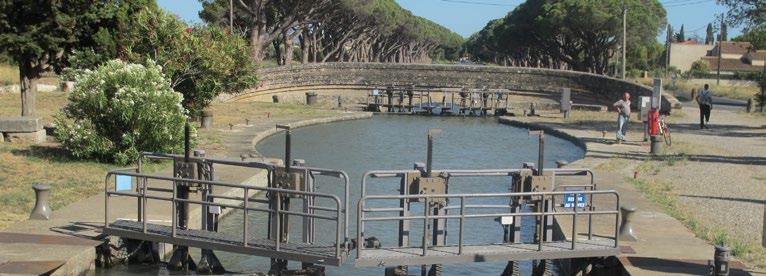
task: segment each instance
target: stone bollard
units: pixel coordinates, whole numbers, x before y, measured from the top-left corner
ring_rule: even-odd
[[[201,128],[206,129],[212,128],[213,124],[213,112],[209,110],[204,110],[202,111],[201,122]]]
[[[558,168],[562,168],[568,165],[568,162],[564,160],[560,160],[556,161],[556,163]]]
[[[528,116],[534,116],[538,115],[536,113],[536,105],[533,101],[531,104],[530,102],[530,108]]]
[[[747,100],[746,108],[746,112],[749,113],[754,112],[755,110],[755,101],[751,98]]]
[[[632,228],[631,222],[631,218],[633,214],[637,209],[634,207],[629,205],[625,205],[620,207],[621,217],[621,223],[619,231],[619,239],[625,241],[637,241],[637,239]]]
[[[49,206],[50,186],[40,184],[36,184],[32,187],[35,192],[36,200],[34,208],[31,213],[29,219],[36,220],[49,220],[51,215],[51,210]]]
[[[664,141],[662,140],[663,138],[657,135],[655,136],[650,136],[650,154],[656,156],[661,155],[663,152],[663,147]]]
[[[273,95],[272,98],[273,103],[279,103],[279,96],[277,95]]]
[[[75,82],[71,81],[64,81],[60,83],[60,87],[62,92],[67,93],[71,92],[74,88],[75,86]]]
[[[307,92],[306,94],[305,92],[306,98],[306,104],[309,105],[313,105],[317,103],[317,94],[314,92]]]
[[[337,107],[340,108],[342,107],[342,97],[339,95],[337,98]]]
[[[697,92],[695,88],[692,88],[690,96],[691,97],[691,101],[697,102],[695,101],[697,101],[696,96],[697,96]]]
[[[714,264],[713,268],[712,275],[717,276],[724,276],[729,275],[729,269],[730,253],[731,249],[724,245],[715,246]]]

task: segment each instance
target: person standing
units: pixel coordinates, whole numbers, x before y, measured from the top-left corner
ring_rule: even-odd
[[[695,100],[699,103],[700,115],[700,129],[707,129],[711,111],[713,106],[712,93],[709,89],[709,85],[705,84],[703,90],[699,94]]]
[[[630,94],[627,92],[625,92],[622,99],[618,101],[613,104],[618,114],[618,128],[616,138],[618,144],[625,141],[625,137],[627,133],[628,126],[631,110]]]

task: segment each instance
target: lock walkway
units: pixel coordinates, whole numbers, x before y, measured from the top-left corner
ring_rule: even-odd
[[[94,269],[94,261],[96,257],[93,240],[102,240],[106,236],[102,233],[104,210],[104,194],[100,193],[72,203],[52,213],[50,220],[28,220],[13,224],[0,231],[0,274],[36,274],[47,267],[54,270],[51,275],[78,275]],[[371,118],[371,113],[349,112],[334,114],[319,118],[295,115],[256,122],[249,126],[237,125],[234,130],[226,134],[225,143],[226,147],[206,151],[208,156],[225,156],[225,158],[239,159],[242,152],[252,152],[255,143],[275,133],[274,124],[290,124],[295,127],[326,123],[341,120],[349,120]],[[262,175],[255,175],[251,172],[224,168],[216,171],[216,177],[227,182],[246,184],[258,187],[264,187],[266,183],[257,180],[266,178]],[[112,208],[116,211],[113,216],[127,218],[135,215],[135,200],[126,199],[122,202],[114,201]],[[146,215],[154,222],[170,221],[169,206],[166,210],[156,208]],[[17,240],[3,239],[1,235],[16,234],[20,233],[38,235],[38,239]],[[80,242],[75,244],[41,243],[40,238],[50,239],[71,238]],[[191,224],[199,221],[199,207],[193,206],[190,210]]]

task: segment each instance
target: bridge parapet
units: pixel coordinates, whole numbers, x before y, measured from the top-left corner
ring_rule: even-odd
[[[652,89],[646,86],[601,75],[582,72],[536,68],[460,65],[419,64],[369,63],[320,63],[277,67],[263,68],[259,70],[259,84],[257,88],[234,98],[238,100],[258,95],[304,90],[320,91],[325,90],[364,90],[392,86],[405,86],[416,85],[422,87],[445,88],[458,88],[463,87],[472,88],[507,89],[513,91],[526,91],[550,93],[552,98],[558,98],[562,87],[572,88],[573,100],[602,103],[610,103],[620,98],[623,92],[630,92],[634,98],[651,95]]]

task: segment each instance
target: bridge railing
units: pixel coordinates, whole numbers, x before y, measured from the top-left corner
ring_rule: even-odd
[[[330,221],[335,223],[335,257],[340,258],[344,248],[347,236],[343,229],[347,228],[344,216],[344,208],[339,197],[331,194],[242,185],[217,181],[161,176],[130,172],[126,170],[115,170],[108,173],[105,178],[105,210],[104,219],[105,227],[109,227],[111,222],[110,215],[110,198],[115,197],[125,197],[136,198],[143,208],[137,215],[136,219],[142,223],[142,230],[145,235],[150,227],[147,218],[149,200],[169,202],[172,210],[171,223],[172,231],[170,235],[175,238],[177,234],[179,219],[175,214],[178,204],[194,204],[207,207],[212,206],[242,210],[243,214],[242,235],[241,246],[248,247],[250,241],[248,216],[253,212],[270,213],[276,228],[276,233],[280,233],[282,215],[303,217]],[[183,185],[202,185],[242,190],[243,197],[226,197],[230,200],[235,200],[234,204],[221,203],[210,200],[181,199],[177,195],[179,183],[184,183]],[[282,196],[324,198],[332,202],[334,206],[313,206],[315,210],[327,211],[332,215],[317,214],[313,212],[284,210],[280,203]],[[116,176],[128,176],[136,179],[136,188],[129,191],[118,191],[116,185],[109,185],[113,180],[116,184]],[[272,199],[277,204],[251,204],[254,200],[249,197],[258,192],[263,192],[273,195]],[[279,238],[273,239],[275,250],[279,252],[282,244]],[[155,182],[165,182],[167,186],[159,187]]]
[[[470,219],[485,218],[499,218],[538,217],[541,221],[547,216],[572,216],[572,235],[570,249],[576,251],[578,242],[576,234],[576,222],[578,216],[591,216],[595,215],[614,216],[613,236],[604,238],[613,240],[613,247],[618,249],[619,214],[620,198],[616,191],[609,190],[607,191],[583,191],[579,193],[591,196],[614,196],[614,205],[599,211],[591,210],[578,210],[579,208],[569,208],[561,210],[524,212],[511,212],[511,206],[504,204],[472,204],[466,203],[472,199],[506,199],[511,203],[513,199],[526,198],[531,198],[536,201],[554,200],[555,196],[563,196],[571,192],[562,191],[544,192],[498,193],[468,194],[433,194],[399,195],[372,195],[364,196],[359,200],[357,218],[357,240],[363,241],[365,233],[365,223],[377,221],[407,221],[422,220],[424,226],[422,236],[422,256],[427,256],[429,251],[428,230],[429,220],[437,219],[458,220],[458,255],[462,254],[465,245],[464,238],[466,221]],[[399,214],[395,216],[375,216],[374,213],[384,213],[399,212],[402,208],[378,207],[366,207],[370,201],[386,201],[394,204],[401,200],[422,201],[425,207],[437,200],[447,203],[446,209],[457,210],[457,214],[435,215],[429,213],[430,208],[423,208],[423,215]],[[542,251],[545,242],[539,238],[537,242],[537,250]],[[538,226],[536,235],[542,237],[543,228]],[[365,248],[361,246],[356,248],[358,257]],[[449,203],[457,201],[458,205],[450,205]],[[575,196],[575,207],[579,202]],[[487,212],[485,210],[507,210]]]

